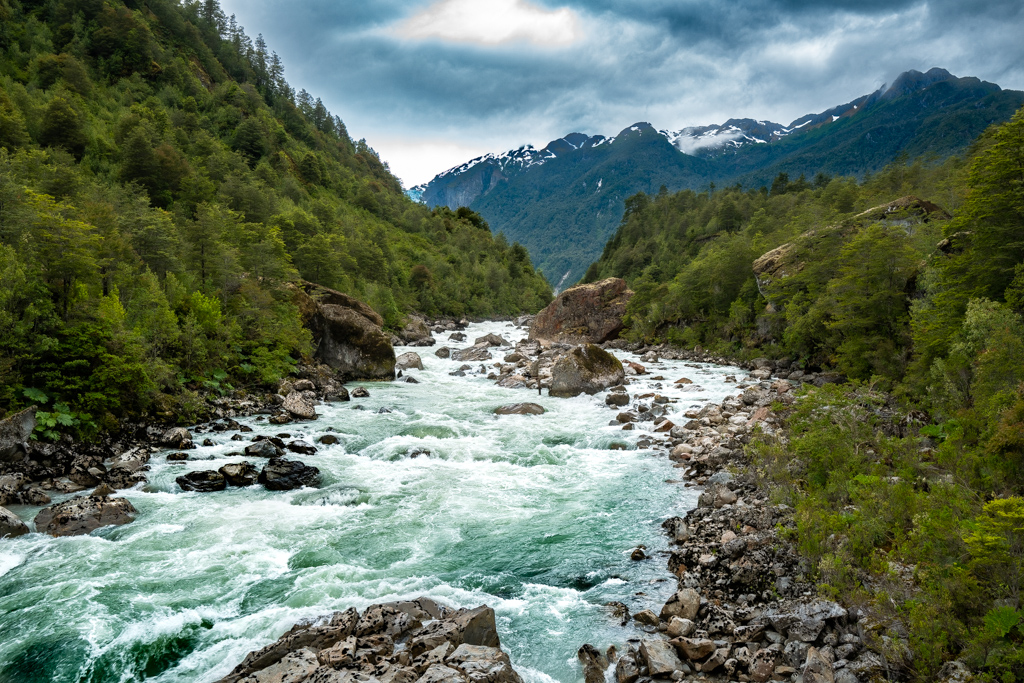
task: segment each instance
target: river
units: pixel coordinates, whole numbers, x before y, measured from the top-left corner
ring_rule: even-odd
[[[527,683],[582,681],[575,654],[581,644],[621,645],[631,632],[618,626],[603,603],[623,601],[632,612],[660,606],[676,586],[666,571],[661,521],[694,507],[698,491],[684,487],[667,456],[635,448],[645,430],[624,431],[607,423],[617,414],[604,405],[604,395],[559,399],[497,387],[482,375],[449,376],[459,363],[434,357],[433,348],[419,349],[426,369],[410,371],[419,383],[365,383],[371,397],[318,406],[318,420],[275,427],[255,417],[238,420],[262,434],[284,433],[313,442],[331,432],[341,441],[310,456],[288,455],[322,470],[321,488],[274,493],[257,486],[206,494],[181,492],[174,477],[244,459],[231,431],[207,434],[216,444],[191,451],[188,463],[167,463],[163,452],[153,456],[147,486],[122,492],[140,512],[134,524],[102,529],[86,537],[54,538],[36,534],[0,541],[0,682],[212,682],[230,671],[248,652],[273,641],[297,621],[354,606],[426,595],[454,606],[491,605],[496,611],[502,643]],[[725,377],[743,372],[730,367],[664,362],[628,386],[631,396],[653,390],[679,401],[668,406],[677,423],[686,408],[736,393]],[[540,416],[494,416],[495,407],[521,401],[539,402],[548,412]],[[524,333],[504,323],[473,324],[466,332],[470,340],[493,331],[514,342]],[[653,558],[634,563],[629,554],[640,543]],[[11,509],[28,522],[40,508],[16,507]],[[671,384],[684,375],[696,383],[686,389]],[[431,454],[408,457],[419,448]]]

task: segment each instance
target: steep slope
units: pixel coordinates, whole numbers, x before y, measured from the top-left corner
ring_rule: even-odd
[[[550,299],[549,288],[530,263],[525,249],[494,238],[485,221],[471,211],[432,210],[405,197],[397,180],[365,141],[352,142],[343,123],[304,91],[297,94],[284,80],[282,64],[259,37],[254,41],[213,2],[180,4],[175,0],[66,0],[0,4],[0,413],[35,401],[57,411],[64,425],[92,429],[123,415],[153,409],[187,418],[201,403],[195,390],[273,383],[311,348],[289,285],[303,278],[366,300],[391,327],[413,309],[431,315],[492,315],[539,309]]]
[[[621,212],[623,199],[637,192],[652,192],[664,184],[670,192],[686,188],[698,190],[741,184],[747,187],[769,186],[781,172],[793,178],[822,174],[860,176],[877,171],[902,154],[939,160],[963,151],[987,126],[1007,120],[1024,102],[1024,92],[1005,90],[976,78],[958,78],[939,68],[923,73],[908,70],[887,87],[819,113],[802,116],[786,126],[768,121],[731,119],[723,124],[641,135],[638,131],[653,131],[648,124],[637,124],[614,138],[587,137],[577,133],[549,144],[544,150],[524,149],[478,158],[439,176],[418,189],[427,205],[468,205],[481,212],[495,229],[524,244],[552,283],[575,281],[603,246],[614,227],[608,214]],[[596,142],[565,144],[570,138]],[[592,184],[603,180],[600,192]]]

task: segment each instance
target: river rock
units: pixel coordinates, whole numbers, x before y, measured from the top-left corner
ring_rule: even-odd
[[[306,465],[299,461],[293,461],[282,458],[272,458],[263,468],[258,477],[258,481],[270,490],[290,490],[300,488],[304,486],[314,487],[319,483],[320,473],[318,468]]]
[[[623,327],[623,317],[628,302],[633,294],[622,279],[610,278],[596,283],[580,285],[568,289],[560,294],[544,309],[538,314],[530,328],[529,336],[531,340],[577,344],[586,343],[600,344],[617,338]]]
[[[697,591],[691,588],[683,588],[677,592],[666,602],[661,611],[661,619],[668,621],[673,617],[678,617],[686,620],[695,621],[700,607],[700,596]]]
[[[499,407],[493,412],[498,415],[540,415],[546,412],[545,408],[535,403],[517,403]]]
[[[628,394],[624,392],[610,392],[605,400],[606,405],[616,407],[622,407],[628,405],[630,401],[630,398]]]
[[[585,644],[577,651],[577,657],[580,662],[584,672],[585,683],[604,683],[605,677],[605,672],[609,665],[608,658],[593,646],[589,644]]]
[[[446,660],[447,665],[463,673],[471,681],[485,681],[489,683],[522,683],[522,679],[513,669],[508,655],[498,647],[475,645],[464,643],[457,647],[453,653]]]
[[[643,640],[638,651],[647,664],[649,675],[654,676],[669,676],[674,672],[682,669],[683,664],[672,645],[668,641],[660,640]]]
[[[238,463],[229,463],[221,467],[218,471],[226,481],[228,485],[238,487],[245,487],[256,483],[258,475],[257,467],[246,461]]]
[[[431,330],[423,319],[417,316],[409,315],[406,323],[401,330],[399,330],[398,335],[403,341],[410,344],[432,338]]]
[[[510,342],[509,342],[499,335],[492,333],[487,334],[474,340],[474,346],[486,345],[492,347],[511,346]]]
[[[101,527],[112,525],[122,525],[132,522],[137,511],[127,499],[104,496],[78,496],[64,502],[45,508],[38,513],[34,521],[37,530],[56,537],[88,534]]]
[[[312,455],[317,453],[318,449],[308,442],[301,440],[295,440],[288,443],[286,447],[288,451],[306,455]]]
[[[398,356],[396,360],[396,368],[399,370],[407,370],[413,368],[420,370],[424,370],[421,357],[416,352],[407,352]]]
[[[382,331],[383,319],[365,303],[339,292],[306,281],[292,288],[303,323],[313,332],[315,357],[328,365],[348,380],[371,379],[393,379],[395,370],[395,353],[389,337]]]
[[[435,351],[435,356],[442,359],[448,359],[451,355],[452,351],[448,346],[443,346]]]
[[[222,473],[210,470],[212,471],[196,471],[177,477],[176,481],[181,488],[186,491],[205,492],[211,492],[224,490],[227,486],[226,480]]]
[[[559,397],[572,397],[585,393],[593,395],[612,386],[621,384],[625,376],[621,362],[608,352],[593,344],[576,347],[556,360],[552,368],[552,377],[549,395]]]
[[[0,421],[0,462],[16,462],[26,455],[28,448],[28,442],[32,433],[36,426],[36,407],[33,406],[9,416]]]
[[[195,447],[193,443],[191,433],[186,429],[182,427],[176,427],[168,430],[161,436],[160,443],[163,445],[176,450],[187,450]]]
[[[19,517],[5,508],[0,507],[0,538],[20,536],[29,533],[29,529]]]
[[[715,642],[707,638],[700,638],[678,637],[670,641],[672,645],[676,647],[681,654],[688,659],[694,661],[702,659],[716,650]]]
[[[492,359],[492,355],[489,350],[489,346],[485,345],[480,345],[453,351],[451,355],[452,360],[463,362],[470,361],[482,361]]]
[[[317,414],[312,400],[299,391],[293,391],[286,396],[282,407],[291,415],[299,419],[312,420],[317,418]]]
[[[263,439],[254,442],[245,448],[245,454],[253,457],[274,458],[283,454],[283,450],[267,439]]]

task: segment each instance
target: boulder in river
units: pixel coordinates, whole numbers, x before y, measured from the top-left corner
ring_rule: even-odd
[[[220,491],[226,489],[227,485],[226,479],[221,472],[209,470],[210,471],[196,471],[177,477],[176,481],[181,488],[185,491],[206,492]]]
[[[579,344],[588,343],[600,344],[617,338],[623,327],[623,317],[633,292],[628,289],[624,280],[617,278],[610,278],[596,283],[580,285],[568,289],[561,293],[544,309],[537,316],[530,328],[529,336],[531,340]]]
[[[182,427],[176,427],[167,430],[160,438],[160,443],[165,446],[178,450],[185,450],[195,448],[192,439],[191,433],[186,429]]]
[[[78,496],[58,504],[45,508],[38,513],[34,521],[37,530],[56,537],[88,534],[101,527],[112,525],[122,525],[132,522],[137,511],[127,499],[105,496]]]
[[[535,403],[517,403],[499,407],[493,412],[498,415],[540,415],[546,412],[545,408]]]
[[[282,407],[291,415],[300,419],[312,420],[317,418],[317,414],[312,400],[299,391],[293,391],[286,396]]]
[[[559,397],[573,397],[583,393],[594,394],[623,382],[625,375],[621,362],[608,352],[593,344],[576,347],[556,360],[552,368],[552,377],[549,395]]]
[[[399,370],[407,370],[413,368],[420,370],[423,370],[422,358],[416,352],[406,352],[397,357],[396,362],[396,368]]]
[[[308,442],[301,440],[293,440],[287,444],[286,449],[292,452],[307,455],[312,455],[317,453],[317,448]]]
[[[363,302],[337,291],[303,281],[293,292],[304,324],[313,332],[316,358],[322,361],[349,380],[368,379],[393,379],[395,367],[395,354],[390,339],[382,330],[383,321],[379,314]]]
[[[258,475],[258,471],[256,467],[247,461],[243,461],[238,463],[229,463],[221,467],[218,471],[226,481],[228,485],[236,487],[245,487],[256,483]]]
[[[406,323],[398,333],[399,338],[408,344],[419,342],[432,338],[431,331],[423,319],[414,315],[409,315]]]
[[[306,465],[299,461],[294,461],[283,458],[272,458],[263,468],[258,477],[258,481],[270,490],[290,490],[300,488],[304,486],[315,487],[319,483],[320,473],[318,468]]]
[[[29,529],[19,517],[5,508],[0,507],[0,538],[20,536],[29,533]]]
[[[21,459],[27,452],[27,444],[32,433],[36,426],[35,406],[16,413],[0,421],[0,462],[15,462]]]
[[[509,342],[499,335],[492,333],[491,333],[475,339],[474,346],[484,345],[492,347],[511,346],[510,342]]]
[[[489,360],[493,357],[489,350],[489,346],[485,344],[480,344],[464,349],[456,350],[451,353],[451,359],[457,361],[463,362],[468,361],[480,361]]]
[[[245,455],[256,457],[272,458],[277,457],[283,454],[283,450],[267,439],[262,439],[251,444],[245,448]]]

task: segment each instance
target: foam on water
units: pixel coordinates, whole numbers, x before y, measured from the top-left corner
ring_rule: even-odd
[[[232,432],[206,434],[215,444],[191,451],[188,463],[167,463],[163,453],[153,456],[148,484],[122,493],[140,510],[134,524],[99,530],[90,537],[55,539],[36,534],[0,542],[0,631],[16,635],[0,640],[0,680],[39,681],[213,681],[227,673],[248,652],[273,640],[297,622],[340,609],[426,594],[454,606],[493,605],[504,645],[527,683],[581,681],[574,653],[584,641],[602,647],[629,637],[602,605],[616,599],[634,611],[662,604],[674,586],[656,553],[667,548],[659,522],[692,507],[697,493],[665,481],[678,478],[668,459],[633,448],[643,431],[626,432],[607,423],[614,415],[599,396],[559,399],[500,388],[481,375],[449,376],[461,363],[436,358],[428,349],[420,349],[425,369],[411,372],[421,383],[368,383],[370,398],[318,407],[318,421],[275,427],[256,417],[241,420],[259,434],[285,433],[312,442],[329,433],[341,440],[311,456],[290,456],[321,468],[321,488],[275,493],[256,486],[208,494],[181,492],[176,476],[240,461],[245,442],[231,441]],[[654,369],[668,379],[656,391],[680,402],[669,406],[671,419],[692,405],[721,400],[736,390],[723,379],[738,369],[667,362]],[[549,411],[541,416],[494,416],[494,407],[524,400],[540,403]],[[493,331],[514,340],[522,333],[502,323],[472,325],[469,340]],[[628,556],[637,544],[645,544],[656,559],[637,563]],[[655,389],[655,381],[645,377],[630,386],[631,395]],[[670,384],[679,375],[696,382],[684,388]],[[39,508],[15,509],[28,522]],[[417,448],[431,454],[408,457]],[[633,450],[608,450],[615,443]]]

